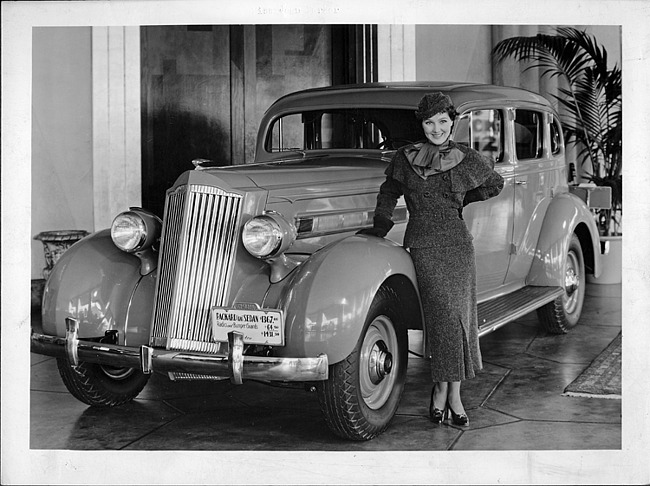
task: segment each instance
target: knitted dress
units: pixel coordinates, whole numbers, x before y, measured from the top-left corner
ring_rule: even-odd
[[[443,172],[430,171],[427,177],[409,162],[405,153],[411,146],[398,150],[387,169],[385,182],[381,185],[375,214],[390,219],[399,197],[403,194],[410,214],[403,245],[408,248],[414,264],[423,307],[425,321],[426,349],[431,359],[431,375],[434,382],[462,381],[474,377],[476,371],[483,368],[478,340],[475,255],[471,235],[462,219],[462,208],[470,202],[484,200],[499,194],[503,186],[503,178],[493,170],[491,161],[474,150],[449,141],[449,149],[460,163]]]

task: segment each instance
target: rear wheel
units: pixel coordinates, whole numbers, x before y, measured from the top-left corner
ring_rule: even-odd
[[[343,438],[355,440],[369,440],[380,434],[387,428],[399,405],[406,377],[407,361],[407,330],[400,313],[399,301],[395,292],[390,289],[382,287],[377,294],[369,310],[363,330],[355,348],[346,359],[329,367],[329,379],[318,384],[318,392],[319,402],[329,428],[336,434]]]
[[[537,310],[538,318],[547,331],[554,334],[562,334],[567,332],[577,325],[582,311],[586,286],[585,271],[583,254],[578,237],[574,234],[571,239],[565,260],[564,287],[566,293]]]
[[[79,400],[89,405],[99,407],[111,407],[121,405],[134,399],[142,390],[148,381],[149,377],[138,370],[131,368],[120,368],[83,362],[73,368],[66,359],[56,359],[59,373],[68,391]]]

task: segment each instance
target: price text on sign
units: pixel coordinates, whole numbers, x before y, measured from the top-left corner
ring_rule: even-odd
[[[216,307],[211,310],[211,318],[214,340],[218,342],[228,342],[228,332],[233,331],[240,332],[244,337],[244,344],[284,345],[284,324],[282,311],[269,309],[240,309]]]

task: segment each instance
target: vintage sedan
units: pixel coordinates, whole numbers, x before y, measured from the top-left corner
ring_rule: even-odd
[[[32,330],[32,351],[56,357],[63,383],[76,398],[94,407],[116,406],[136,398],[153,372],[166,373],[171,380],[257,380],[284,386],[295,384],[317,392],[326,422],[334,433],[352,440],[369,440],[385,430],[398,407],[406,378],[409,330],[422,330],[422,313],[416,278],[408,250],[401,246],[409,210],[401,200],[394,214],[395,225],[385,239],[355,233],[371,225],[379,186],[395,149],[424,138],[413,110],[424,93],[441,90],[451,96],[459,112],[452,137],[490,157],[506,183],[499,197],[466,205],[462,216],[475,239],[480,336],[536,309],[541,324],[551,333],[564,333],[578,323],[584,299],[586,273],[600,273],[598,232],[590,208],[570,191],[561,123],[551,104],[539,95],[519,89],[464,83],[381,83],[313,89],[288,95],[273,103],[261,121],[254,164],[223,167],[201,158],[168,189],[163,220],[142,208],[132,208],[116,216],[111,228],[91,234],[71,247],[60,259],[47,282],[43,300],[42,328]]]

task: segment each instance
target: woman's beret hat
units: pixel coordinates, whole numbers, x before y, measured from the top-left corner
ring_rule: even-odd
[[[443,112],[455,111],[452,99],[447,95],[446,95],[441,92],[436,92],[430,93],[424,95],[419,102],[418,108],[415,112],[415,116],[420,120],[425,120],[436,114]]]

